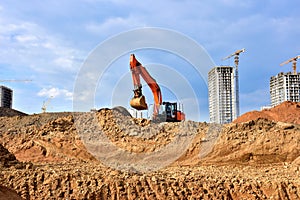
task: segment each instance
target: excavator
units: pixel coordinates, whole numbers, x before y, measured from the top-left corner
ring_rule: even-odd
[[[133,93],[134,91],[134,97],[130,101],[130,106],[137,110],[147,110],[148,108],[145,97],[142,92],[142,86],[140,81],[140,77],[142,77],[150,88],[153,94],[154,99],[153,110],[152,120],[154,121],[179,122],[185,120],[185,115],[183,111],[181,111],[180,104],[178,106],[176,102],[163,102],[162,97],[161,90],[155,79],[151,76],[144,66],[136,59],[134,54],[130,54],[130,69],[132,73],[132,77],[134,88]]]

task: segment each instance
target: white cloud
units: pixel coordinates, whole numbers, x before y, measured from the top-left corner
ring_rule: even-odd
[[[51,72],[52,74],[61,73],[62,71],[75,72],[79,67],[81,63],[77,60],[82,60],[82,52],[69,46],[68,43],[61,38],[50,34],[42,27],[34,23],[24,21],[5,18],[0,18],[0,36],[1,40],[0,57],[0,63],[8,63],[12,66],[16,67],[21,66],[32,69],[37,72]]]
[[[22,43],[30,42],[34,42],[38,40],[38,38],[36,36],[32,35],[19,35],[15,37],[17,41],[21,42]]]
[[[87,24],[86,26],[86,30],[94,34],[105,34],[110,33],[110,34],[115,32],[116,33],[125,30],[131,29],[135,27],[145,26],[145,24],[143,22],[139,21],[137,17],[133,17],[131,16],[127,18],[117,17],[115,17],[107,18],[103,23],[93,22]]]
[[[50,87],[48,88],[44,88],[39,91],[37,95],[41,97],[51,97],[55,98],[57,97],[61,97],[68,100],[71,100],[73,96],[73,93],[65,89],[61,89],[54,87]]]
[[[61,66],[65,68],[72,68],[73,64],[73,58],[72,56],[70,57],[60,57],[54,60],[54,62],[57,66]]]
[[[49,2],[39,3],[35,5],[21,2],[17,4],[6,1],[0,2],[0,65],[7,66],[11,74],[26,72],[26,76],[35,77],[34,81],[39,88],[43,85],[52,85],[55,81],[56,89],[47,88],[39,92],[45,95],[49,93],[64,96],[60,88],[65,88],[69,89],[79,65],[78,58],[83,58],[87,53],[80,50],[92,48],[104,39],[120,32],[145,25],[173,29],[189,36],[204,46],[219,64],[221,58],[239,48],[245,47],[247,51],[241,60],[241,71],[248,70],[247,76],[254,76],[255,72],[265,73],[258,78],[270,75],[272,70],[281,62],[297,53],[299,46],[296,41],[300,29],[295,25],[300,23],[297,3],[291,4],[284,1],[222,0],[216,4],[209,1],[176,1],[170,0],[153,2],[149,1],[139,1],[135,0],[130,2],[123,0],[82,0],[76,3],[55,3]],[[258,107],[269,99],[266,91],[241,94],[242,104],[244,110]],[[256,91],[264,85],[257,84],[263,81],[244,83],[248,91]],[[268,72],[261,70],[261,66],[272,66]],[[91,74],[91,79],[95,81],[95,74]],[[257,100],[249,97],[250,96],[258,96]],[[10,74],[3,70],[3,76]],[[56,16],[57,20],[48,16]]]

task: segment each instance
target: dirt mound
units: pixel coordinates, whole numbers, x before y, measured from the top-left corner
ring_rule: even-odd
[[[36,115],[8,117],[0,117],[0,142],[5,148],[0,151],[8,153],[7,149],[16,156],[8,156],[11,160],[30,161],[34,163],[33,167],[20,169],[12,167],[8,168],[3,167],[0,172],[0,181],[2,185],[15,190],[22,198],[29,199],[163,199],[171,198],[180,199],[190,198],[195,199],[299,199],[300,193],[300,182],[299,178],[300,170],[300,125],[261,119],[251,120],[244,123],[221,125],[189,121],[172,123],[153,123],[148,120],[132,118],[121,110],[102,109],[96,112],[82,113],[48,113]],[[182,155],[177,155],[174,163],[158,170],[139,173],[132,171],[117,171],[115,166],[104,164],[103,160],[99,161],[88,152],[90,145],[101,153],[106,147],[106,143],[102,149],[94,146],[95,142],[104,142],[104,136],[116,147],[135,155],[159,152],[175,141],[175,149],[171,149],[170,157],[172,152],[183,147],[178,139],[190,136],[192,139]],[[107,157],[112,157],[112,152],[107,151]],[[144,165],[145,169],[151,165],[155,162]],[[125,158],[117,157],[116,162]],[[167,159],[158,157],[157,161]]]
[[[1,118],[0,123],[1,143],[12,152],[18,160],[25,162],[29,161],[34,163],[47,162],[67,162],[73,160],[95,160],[86,150],[76,131],[75,127],[73,125],[73,116],[68,113],[45,113],[45,114],[17,117]]]
[[[120,113],[125,116],[130,116],[131,118],[131,115],[127,109],[121,106],[116,106],[118,107],[114,107],[112,110],[116,111]]]
[[[287,122],[288,123],[300,124],[300,102],[293,102],[288,101],[281,103],[281,104],[270,109],[265,109],[261,111],[254,111],[248,112],[240,116],[240,117],[233,121],[233,123],[237,123],[246,122],[251,120],[255,120],[259,118],[263,118],[275,121]]]
[[[0,107],[0,117],[7,116],[5,117],[20,116],[24,116],[28,114],[9,108]]]
[[[276,122],[265,119],[257,119],[245,123],[237,124],[230,124],[223,127],[223,129],[210,154],[200,161],[205,164],[213,163],[216,164],[223,164],[227,163],[232,164],[245,164],[249,165],[254,164],[254,165],[261,164],[272,164],[286,162],[290,163],[300,156],[300,148],[299,144],[300,132],[300,126],[298,125],[281,122]]]

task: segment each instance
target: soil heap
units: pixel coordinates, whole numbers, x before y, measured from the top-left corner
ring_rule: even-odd
[[[263,118],[275,121],[287,122],[288,123],[300,124],[300,102],[296,102],[286,101],[274,107],[269,109],[265,109],[261,111],[254,111],[248,112],[242,115],[233,122],[234,123],[239,123],[257,119],[259,118]]]
[[[11,153],[4,147],[0,143],[0,169],[1,171],[5,168],[15,167],[15,171],[16,169],[20,169],[24,167],[23,163],[19,162],[13,154]],[[18,200],[22,199],[16,192],[6,187],[0,185],[0,200]]]
[[[15,116],[24,116],[28,114],[21,112],[20,111],[9,108],[0,107],[0,117],[6,116],[10,117]]]
[[[220,125],[189,121],[173,123],[153,123],[145,119],[135,119],[124,113],[109,109],[102,109],[97,112],[85,113],[48,113],[36,115],[7,117],[0,118],[0,143],[12,153],[22,162],[32,162],[33,166],[20,169],[15,167],[2,168],[0,174],[0,181],[3,186],[14,189],[23,199],[169,199],[261,199],[300,199],[300,125],[263,119],[256,119],[241,123],[233,123],[222,126]],[[94,142],[98,142],[104,135],[114,146],[134,154],[146,154],[158,152],[177,139],[193,136],[184,153],[179,155],[175,162],[158,170],[145,172],[130,170],[116,170],[115,165],[107,165],[103,160],[99,161],[94,157],[95,153],[90,153],[91,147],[100,150],[93,146]],[[77,133],[80,129],[84,130],[82,134]],[[96,131],[100,128],[102,136]]]

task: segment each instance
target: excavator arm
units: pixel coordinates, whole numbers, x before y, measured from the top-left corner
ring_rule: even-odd
[[[145,110],[148,108],[147,104],[145,100],[145,96],[142,93],[142,86],[140,81],[140,77],[142,77],[148,85],[150,88],[153,94],[154,98],[154,105],[153,116],[154,118],[158,115],[160,106],[162,103],[162,98],[161,91],[159,86],[155,80],[148,72],[145,67],[144,67],[139,63],[134,54],[131,54],[130,59],[130,68],[132,73],[132,77],[134,86],[134,96],[131,100],[130,103],[131,107],[132,107],[138,110]]]

